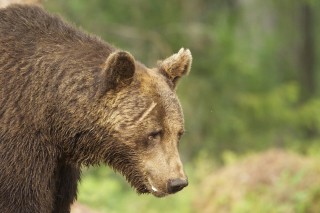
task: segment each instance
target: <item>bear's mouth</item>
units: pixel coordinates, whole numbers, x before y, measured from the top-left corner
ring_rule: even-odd
[[[138,188],[137,191],[140,194],[147,194],[149,193],[157,197],[163,197],[168,195],[170,194],[163,191],[158,188],[149,180],[147,181],[143,184],[143,186]]]
[[[155,186],[151,180],[152,179],[148,179],[148,184],[147,182],[148,187],[147,188],[151,194],[157,197],[163,197],[169,195],[168,193],[161,190]]]

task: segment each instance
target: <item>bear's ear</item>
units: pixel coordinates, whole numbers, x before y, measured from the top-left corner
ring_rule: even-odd
[[[178,53],[174,54],[166,59],[158,62],[158,66],[160,70],[161,71],[165,73],[167,77],[171,80],[175,88],[178,80],[184,75],[188,74],[191,68],[192,60],[192,56],[190,50],[188,49],[181,48]]]
[[[103,84],[104,84],[103,92],[105,92],[111,89],[115,89],[118,87],[129,85],[132,82],[135,71],[135,61],[133,57],[130,53],[122,51],[118,51],[111,53],[108,57],[103,68],[105,76]]]

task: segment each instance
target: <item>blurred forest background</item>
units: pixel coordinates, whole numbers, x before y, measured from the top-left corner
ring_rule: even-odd
[[[178,93],[184,109],[187,133],[182,140],[180,150],[191,184],[179,194],[162,199],[158,199],[148,195],[138,196],[121,177],[105,167],[87,169],[83,173],[83,180],[80,186],[79,201],[98,212],[235,212],[243,213],[252,212],[262,213],[279,212],[320,212],[320,32],[320,0],[272,0],[268,1],[256,0],[133,0],[129,1],[115,0],[46,0],[42,2],[46,9],[63,17],[86,31],[96,34],[117,47],[130,51],[136,58],[150,67],[154,66],[157,60],[166,58],[183,47],[190,49],[193,55],[193,65],[190,75],[179,83]]]

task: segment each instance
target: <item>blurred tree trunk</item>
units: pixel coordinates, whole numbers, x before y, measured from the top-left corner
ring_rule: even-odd
[[[316,84],[315,61],[315,23],[314,25],[315,19],[315,15],[311,6],[308,2],[303,2],[300,8],[301,10],[301,36],[302,40],[301,49],[301,70],[300,74],[301,86],[301,96],[300,100],[303,104],[315,96],[316,90]],[[317,135],[317,128],[314,126],[305,127],[305,131],[307,138],[311,138]]]
[[[314,96],[315,92],[316,85],[315,66],[315,53],[314,22],[314,16],[313,11],[310,5],[305,1],[301,6],[301,36],[302,40],[301,49],[301,69],[300,75],[302,92],[301,95],[301,101],[304,102]]]
[[[19,4],[39,4],[37,5],[41,4],[42,0],[0,0],[0,7],[5,7],[9,5],[10,4],[16,3]]]

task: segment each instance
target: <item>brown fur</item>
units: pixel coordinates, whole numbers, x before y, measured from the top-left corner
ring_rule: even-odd
[[[164,196],[172,192],[168,189],[168,180],[185,177],[177,148],[177,144],[182,133],[184,124],[182,111],[174,90],[176,79],[187,73],[191,64],[191,55],[189,50],[183,50],[160,63],[159,68],[150,69],[135,60],[130,53],[118,50],[96,37],[82,32],[35,6],[22,6],[14,5],[0,11],[0,185],[0,208],[3,213],[41,212],[69,212],[71,203],[76,199],[77,186],[80,176],[80,165],[96,165],[105,163],[124,175],[130,184],[140,193],[151,193],[157,196]]]

